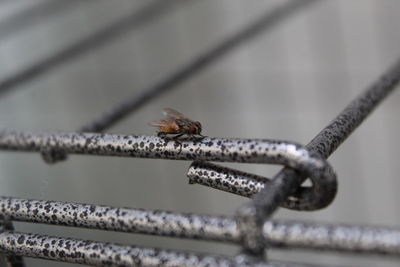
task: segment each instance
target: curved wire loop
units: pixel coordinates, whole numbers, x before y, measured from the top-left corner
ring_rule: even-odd
[[[189,183],[196,183],[249,198],[256,194],[266,187],[273,186],[273,181],[268,178],[234,169],[217,165],[209,162],[199,161],[195,161],[190,165],[188,172]],[[288,209],[309,211],[321,209],[329,205],[335,197],[337,190],[337,182],[330,174],[327,179],[320,176],[308,176],[312,182],[312,187],[305,186],[301,186],[286,199],[280,206]],[[328,172],[333,172],[330,167]]]

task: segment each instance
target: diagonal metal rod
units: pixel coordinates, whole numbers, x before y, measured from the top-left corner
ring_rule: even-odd
[[[306,147],[310,152],[316,153],[323,158],[329,157],[339,146],[363,121],[387,95],[395,89],[400,80],[400,59],[365,91],[352,101],[344,110],[309,143]],[[278,205],[280,203],[285,200],[286,196],[303,181],[303,177],[298,176],[293,170],[282,170],[273,179],[275,183],[281,185],[273,191],[262,191],[254,197],[254,203],[264,212],[264,217],[268,217]]]
[[[126,33],[147,23],[158,17],[164,12],[168,10],[177,3],[181,3],[184,2],[180,0],[166,1],[159,0],[147,5],[139,10],[135,10],[128,15],[122,18],[105,28],[98,31],[84,39],[77,42],[57,53],[53,55],[51,55],[21,71],[1,81],[0,82],[0,95],[5,93],[14,88],[30,81],[55,69],[63,64],[76,58],[88,52],[101,47]]]
[[[86,228],[93,229],[145,234],[172,237],[186,238],[211,241],[229,242],[235,244],[241,244],[241,235],[236,220],[231,217],[183,213],[155,210],[128,208],[118,208],[106,206],[53,201],[20,199],[8,197],[0,197],[0,215],[10,220],[23,222],[38,223]],[[264,222],[261,236],[265,242],[276,248],[318,250],[400,257],[400,228],[374,227],[350,225],[336,225],[295,221],[271,220]]]
[[[273,10],[267,12],[248,26],[224,40],[208,51],[195,58],[187,64],[178,69],[169,75],[164,79],[149,87],[141,91],[139,95],[136,93],[130,97],[109,110],[96,119],[85,126],[81,127],[80,132],[101,132],[110,127],[127,116],[132,112],[136,110],[151,100],[170,90],[175,88],[182,83],[201,71],[205,69],[240,45],[270,29],[283,20],[289,17],[295,12],[311,3],[316,2],[315,0],[294,0]]]
[[[351,134],[387,95],[395,89],[399,82],[400,78],[400,59],[390,68],[374,83],[365,91],[355,99],[326,127],[305,147],[312,153],[315,153],[322,158],[326,158],[337,149],[340,144]],[[252,203],[241,208],[238,212],[238,220],[241,224],[242,230],[245,235],[244,239],[247,247],[256,253],[262,251],[265,244],[259,239],[260,229],[265,219],[269,218],[279,205],[285,201],[290,194],[296,191],[307,176],[300,175],[290,168],[283,168],[273,179],[272,185],[266,187],[254,196]]]
[[[76,0],[58,0],[56,1],[52,0],[48,0],[37,4],[32,7],[21,12],[5,20],[0,20],[0,39],[8,36],[15,33],[20,30],[46,19],[53,17],[61,12],[63,12],[68,8],[80,3],[82,1]]]

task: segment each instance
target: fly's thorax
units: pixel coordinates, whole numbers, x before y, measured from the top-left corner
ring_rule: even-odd
[[[181,132],[183,132],[189,134],[193,134],[193,135],[202,133],[201,132],[201,124],[197,121],[192,121],[188,119],[176,119],[175,121],[176,123],[179,127]]]
[[[201,132],[201,124],[198,122],[197,121],[195,122],[192,121],[190,125],[188,130],[190,134],[197,135],[199,135]]]
[[[195,121],[194,124],[196,126],[197,130],[196,134],[201,134],[202,128],[202,126],[200,122],[199,121]]]

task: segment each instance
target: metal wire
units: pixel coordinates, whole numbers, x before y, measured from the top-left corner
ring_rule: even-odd
[[[70,226],[136,233],[177,237],[192,238],[217,241],[232,242],[240,243],[240,237],[236,226],[236,222],[231,218],[220,216],[211,216],[142,209],[122,208],[117,208],[106,206],[50,201],[32,200],[4,197],[0,197],[0,210],[2,215],[11,220]]]
[[[400,229],[381,227],[353,226],[349,225],[312,223],[308,222],[282,221],[271,220],[264,223],[262,233],[267,243],[274,247],[287,248],[293,248],[325,250],[340,252],[346,252],[366,254],[370,255],[393,256],[400,257]]]
[[[296,263],[272,262],[270,263],[260,262],[244,255],[240,255],[233,257],[198,253],[131,246],[69,238],[63,238],[50,236],[25,233],[17,233],[8,231],[0,233],[0,251],[22,255],[26,256],[72,263],[86,264],[94,266],[156,266],[209,267],[232,267],[236,266],[275,267],[316,267],[315,265]]]
[[[241,234],[235,219],[230,217],[193,214],[141,209],[125,208],[65,202],[21,199],[6,197],[0,197],[0,209],[1,215],[10,220],[16,221],[78,227],[93,229],[106,230],[173,237],[197,239],[212,241],[228,242],[237,244],[241,244]],[[352,253],[371,254],[400,257],[400,229],[384,227],[374,227],[343,225],[336,225],[293,221],[271,220],[263,223],[261,238],[273,247],[282,248],[313,249]]]
[[[217,161],[282,164],[302,172],[313,181],[314,189],[307,192],[313,196],[307,196],[307,201],[293,196],[289,200],[300,209],[317,209],[325,207],[334,199],[337,189],[336,176],[327,162],[311,154],[300,145],[293,143],[273,140],[206,138],[199,140],[187,140],[177,141],[170,139],[148,136],[141,136],[75,133],[38,134],[22,132],[0,131],[0,149],[9,150],[38,151],[60,150],[69,153],[100,155],[172,159],[191,160]],[[193,170],[194,176],[197,171],[195,166]]]
[[[1,81],[0,82],[0,95],[5,93],[16,87],[33,80],[44,74],[54,70],[59,66],[88,52],[97,49],[129,31],[141,26],[144,24],[149,22],[156,18],[176,4],[185,2],[180,0],[174,0],[170,1],[156,1],[147,5],[139,10],[134,10],[128,15],[121,18],[117,21],[103,29],[77,42],[57,53],[49,56],[21,71]]]
[[[24,263],[23,257],[19,255],[11,254],[4,256],[4,262],[7,266],[14,267],[21,267],[25,266]],[[13,225],[11,220],[4,218],[4,216],[0,214],[0,233],[6,231],[13,231],[14,229]],[[1,265],[1,261],[0,263]]]
[[[242,262],[238,263],[228,257],[212,255],[206,255],[195,253],[130,246],[125,246],[116,244],[99,242],[69,238],[62,238],[43,235],[10,232],[6,231],[0,234],[0,251],[31,257],[61,261],[71,263],[85,264],[95,266],[194,266],[255,266],[253,262]],[[256,266],[275,266],[276,265],[264,264],[261,263]]]

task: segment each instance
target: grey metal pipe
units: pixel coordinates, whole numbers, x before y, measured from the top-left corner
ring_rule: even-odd
[[[274,247],[289,248],[312,249],[341,252],[348,252],[372,255],[376,255],[400,256],[400,228],[358,226],[314,223],[290,221],[272,220],[264,223],[262,232],[264,237],[270,245]]]
[[[173,266],[190,267],[232,267],[236,266],[273,267],[316,267],[315,265],[292,263],[274,262],[270,263],[255,261],[251,258],[240,255],[235,257],[171,250],[122,245],[70,238],[62,238],[52,236],[5,231],[0,233],[0,252],[51,260],[61,261],[71,263],[85,264],[93,266],[164,266],[169,267]]]
[[[212,216],[162,211],[127,208],[117,208],[106,206],[38,200],[32,200],[4,197],[0,197],[0,215],[15,221],[51,224],[117,231],[157,235],[221,241],[238,243],[240,241],[236,223],[232,218],[217,216]]]
[[[234,260],[228,257],[209,255],[205,255],[187,252],[183,252],[150,248],[145,248],[133,246],[125,246],[116,244],[99,242],[69,238],[62,238],[42,235],[23,233],[17,233],[6,231],[0,234],[0,251],[24,256],[44,259],[61,261],[71,263],[85,264],[95,266],[191,266],[195,267],[200,266],[237,266]],[[259,266],[273,266],[265,264]]]
[[[11,254],[7,254],[0,258],[0,267],[4,265],[8,267],[24,267],[25,263],[23,257],[19,255]],[[7,218],[5,218],[0,213],[0,233],[6,231],[13,231],[14,229],[12,222],[12,221]],[[1,259],[2,258],[4,258],[4,261]]]

